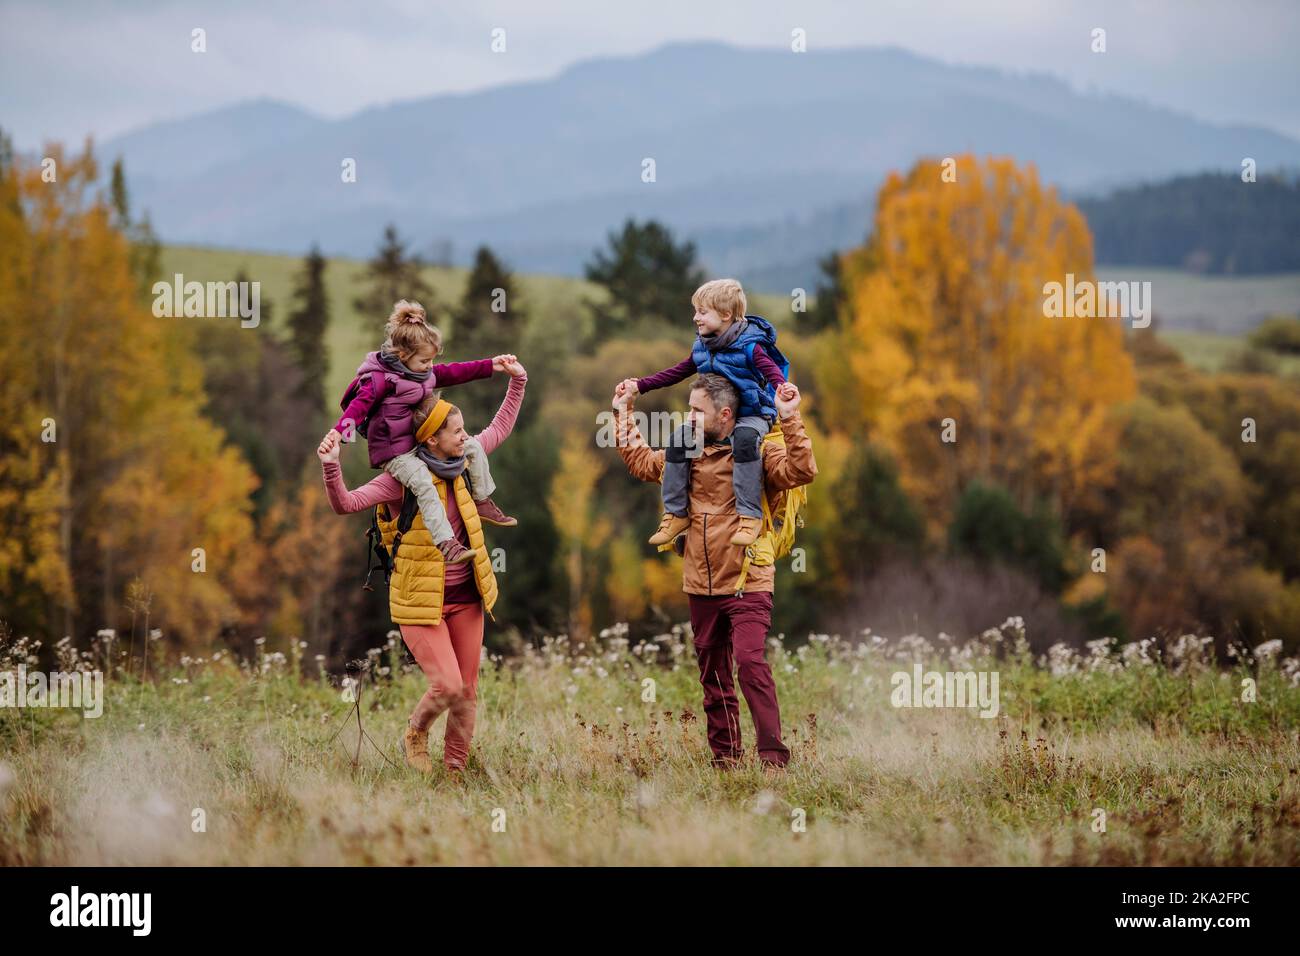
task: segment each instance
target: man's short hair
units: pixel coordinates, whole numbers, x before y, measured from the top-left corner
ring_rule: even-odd
[[[737,389],[725,376],[715,373],[705,373],[700,375],[692,382],[691,391],[703,390],[707,393],[717,409],[728,407],[733,411],[733,415],[738,411],[740,399]]]

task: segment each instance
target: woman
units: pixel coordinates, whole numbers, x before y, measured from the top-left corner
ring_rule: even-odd
[[[428,680],[428,689],[411,714],[401,742],[407,764],[426,774],[433,770],[428,748],[428,729],[441,713],[448,712],[444,743],[444,766],[454,774],[464,770],[475,722],[477,677],[483,639],[484,613],[490,613],[498,589],[483,540],[481,522],[464,476],[464,449],[468,437],[460,409],[431,395],[417,410],[414,420],[420,458],[429,466],[457,540],[475,552],[472,562],[447,565],[417,509],[409,529],[400,538],[389,588],[390,615]],[[348,491],[338,462],[342,445],[336,436],[327,435],[317,448],[330,505],[339,515],[375,508],[386,548],[392,549],[405,489],[387,472],[354,491]],[[515,360],[504,366],[512,378],[502,405],[487,428],[476,436],[485,456],[494,451],[512,431],[520,409],[527,379],[525,368]],[[488,489],[473,489],[476,495]]]

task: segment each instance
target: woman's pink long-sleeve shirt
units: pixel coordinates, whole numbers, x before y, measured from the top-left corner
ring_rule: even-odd
[[[404,487],[386,471],[354,491],[347,489],[339,462],[323,462],[323,475],[330,507],[336,514],[349,514],[364,511],[387,502],[391,515],[401,509]],[[527,379],[525,375],[511,378],[507,392],[500,407],[489,425],[475,437],[479,440],[485,455],[490,455],[511,434],[519,413]],[[456,594],[468,594],[466,588],[474,592],[471,562],[447,566],[443,593],[449,598]],[[454,535],[467,546],[468,540],[454,495],[448,495],[446,510]]]

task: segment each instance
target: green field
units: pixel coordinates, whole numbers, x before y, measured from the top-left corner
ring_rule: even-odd
[[[1247,334],[1263,319],[1276,315],[1300,315],[1300,273],[1253,276],[1201,275],[1167,268],[1097,265],[1096,270],[1098,281],[1149,281],[1157,324],[1161,332],[1198,333],[1231,338]]]
[[[1244,337],[1181,331],[1165,331],[1160,333],[1160,337],[1174,347],[1188,364],[1201,370],[1212,373],[1221,371],[1231,362],[1239,358],[1249,347]],[[1275,364],[1278,374],[1291,377],[1300,377],[1300,356],[1272,355],[1268,359]]]
[[[103,717],[88,720],[70,711],[0,709],[0,865],[753,864],[1295,865],[1300,862],[1300,689],[1293,685],[1296,662],[1265,654],[1220,672],[1195,638],[1184,638],[1158,664],[1147,643],[1030,658],[1019,624],[1010,620],[969,652],[912,638],[903,646],[814,636],[806,646],[770,648],[792,760],[785,774],[771,779],[754,764],[726,772],[710,768],[700,713],[700,690],[688,633],[675,629],[633,648],[616,628],[586,646],[552,639],[512,659],[485,661],[479,688],[478,730],[464,779],[452,780],[440,766],[430,778],[401,764],[395,741],[425,682],[402,667],[399,644],[377,649],[374,664],[393,669],[361,695],[363,725],[387,756],[361,743],[339,688],[289,646],[244,665],[199,657],[140,681],[141,661],[112,660]],[[914,656],[936,670],[999,671],[1000,714],[987,720],[969,709],[892,707],[892,674],[911,671]],[[438,758],[444,717],[430,733],[431,752]],[[1257,700],[1242,701],[1245,679],[1258,681]],[[741,735],[752,744],[752,725],[742,702]]]

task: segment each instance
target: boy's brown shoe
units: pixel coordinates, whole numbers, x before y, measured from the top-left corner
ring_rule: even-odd
[[[408,725],[400,741],[401,749],[407,765],[422,773],[431,774],[433,770],[427,747],[428,730],[419,731]]]
[[[651,545],[660,545],[668,543],[689,528],[689,518],[665,513],[662,518],[659,528],[648,540]]]
[[[740,516],[738,528],[729,541],[732,545],[745,546],[753,544],[761,530],[763,519],[754,517]]]
[[[476,510],[481,520],[490,524],[503,527],[512,527],[518,525],[518,520],[514,517],[504,514],[491,498],[475,501]]]
[[[451,538],[437,544],[438,548],[448,565],[461,564],[472,560],[475,552],[466,548],[455,538]]]

